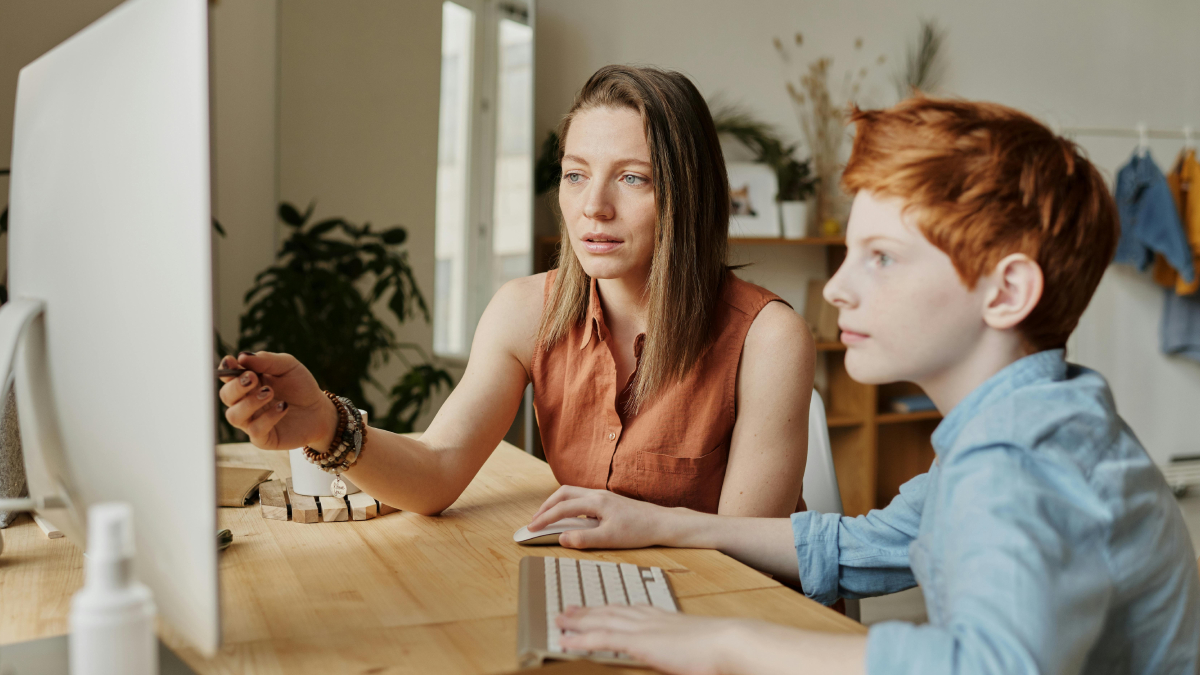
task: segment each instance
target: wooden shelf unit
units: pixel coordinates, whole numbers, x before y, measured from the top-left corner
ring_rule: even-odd
[[[825,400],[831,443],[845,514],[855,516],[885,506],[897,495],[901,484],[928,470],[934,458],[930,437],[941,417],[937,412],[895,413],[887,409],[887,402],[893,398],[921,392],[914,384],[900,383],[877,386],[857,383],[846,372],[844,362],[847,347],[839,342],[818,342],[816,346],[818,363],[823,363],[826,374],[826,385],[821,393]],[[845,242],[843,237],[811,237],[802,239],[769,238],[765,239],[731,238],[732,245],[826,246],[827,277],[832,275],[845,257]],[[556,264],[558,236],[540,236],[535,239],[535,272],[550,270]],[[535,432],[535,446],[540,452],[540,439]]]
[[[928,469],[934,458],[930,437],[941,418],[937,410],[908,413],[891,412],[887,402],[899,396],[921,393],[921,389],[910,383],[897,383],[877,386],[859,383],[851,378],[845,368],[846,347],[839,342],[817,342],[817,360],[823,363],[826,377],[823,391],[834,461],[845,513],[851,516],[862,515],[874,508],[883,508],[898,494],[900,485]],[[827,243],[827,277],[832,275],[845,257],[844,238]]]

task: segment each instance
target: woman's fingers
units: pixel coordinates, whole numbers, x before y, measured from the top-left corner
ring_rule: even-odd
[[[589,492],[589,490],[572,486],[562,486],[555,491],[551,496],[547,498],[534,514],[530,523],[539,522],[539,516],[552,507],[561,502],[571,498],[579,496],[583,493]]]
[[[288,404],[284,401],[279,401],[266,406],[260,410],[258,415],[244,428],[252,443],[259,447],[269,447],[275,445],[271,441],[271,437],[277,424],[287,413],[289,409]]]
[[[239,402],[248,394],[260,386],[257,374],[251,371],[248,371],[235,378],[229,378],[227,382],[222,386],[219,392],[219,399],[227,406],[232,406]]]
[[[227,408],[225,415],[230,424],[237,428],[245,430],[254,419],[257,413],[274,400],[274,392],[270,387],[262,386],[248,393]]]
[[[586,497],[569,499],[555,505],[535,518],[528,527],[529,531],[534,532],[560,520],[584,515],[593,517],[597,517],[598,512],[594,501]]]

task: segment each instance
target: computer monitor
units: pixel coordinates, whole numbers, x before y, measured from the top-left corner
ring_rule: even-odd
[[[136,534],[135,575],[152,589],[160,616],[203,653],[212,654],[220,642],[216,534],[213,312],[212,308],[207,7],[205,0],[129,0],[21,70],[17,88],[10,189],[9,272],[11,302],[0,310],[0,368],[11,359],[31,498],[64,504],[41,514],[84,547],[86,508],[95,502],[117,500],[133,505]]]

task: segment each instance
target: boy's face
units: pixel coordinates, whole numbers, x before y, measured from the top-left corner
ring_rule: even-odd
[[[902,214],[902,202],[892,198],[879,198],[860,190],[854,201],[847,230],[847,258],[824,289],[824,297],[838,308],[842,342],[848,346],[845,361],[848,373],[859,382],[877,384],[898,381],[928,382],[947,374],[956,364],[963,363],[982,342],[987,327],[983,317],[985,302],[980,283],[973,292],[965,287],[948,256],[928,241],[912,221],[912,214]]]

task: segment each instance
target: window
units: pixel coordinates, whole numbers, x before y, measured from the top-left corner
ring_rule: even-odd
[[[443,21],[436,218],[436,261],[434,323],[434,349],[439,355],[466,358],[479,319],[494,293],[508,280],[532,274],[533,134],[533,33],[525,4],[495,0],[460,0],[443,3]]]
[[[468,192],[470,185],[470,146],[474,28],[474,12],[454,3],[445,1],[443,8],[442,50],[435,217],[435,257],[434,350],[439,353],[456,354],[465,352],[469,347],[463,343],[466,312],[467,254],[465,235],[468,221]]]

